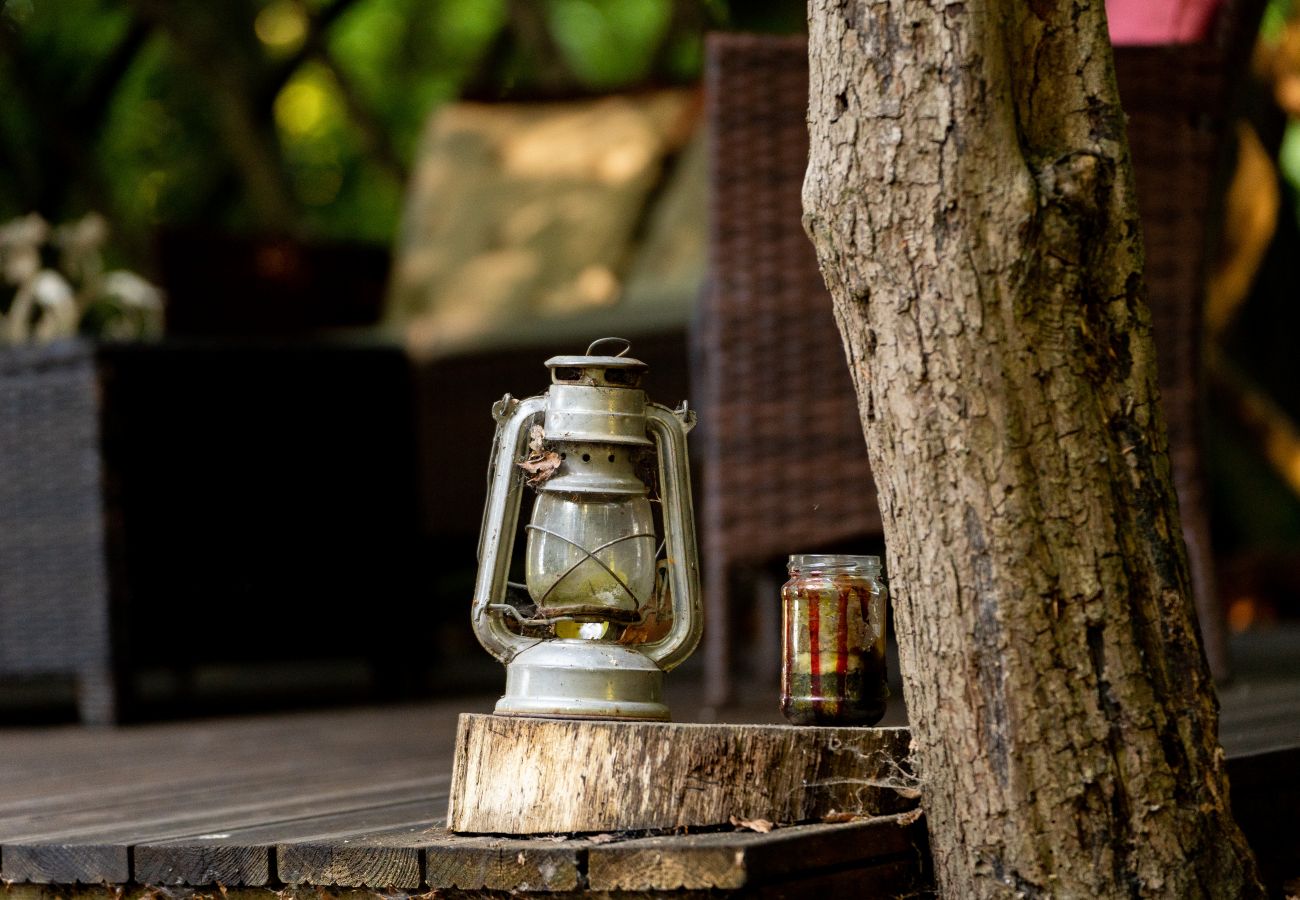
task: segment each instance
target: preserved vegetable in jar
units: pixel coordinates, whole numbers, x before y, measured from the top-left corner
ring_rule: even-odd
[[[872,725],[882,718],[889,693],[886,681],[885,646],[885,595],[879,558],[872,556],[804,554],[789,557],[790,580],[782,587],[783,627],[782,712],[791,723],[802,725]]]

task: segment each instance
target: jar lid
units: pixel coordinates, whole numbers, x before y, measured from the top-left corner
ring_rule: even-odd
[[[792,570],[823,569],[862,569],[869,572],[879,572],[881,568],[881,560],[879,556],[842,554],[796,554],[789,557],[788,568]]]

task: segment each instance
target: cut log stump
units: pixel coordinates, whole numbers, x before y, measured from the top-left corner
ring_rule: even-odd
[[[519,835],[705,828],[730,824],[732,820],[765,820],[778,824],[820,821],[826,817],[887,815],[914,808],[919,794],[907,762],[909,734],[906,728],[845,728],[572,720],[465,714],[459,720],[448,816],[450,830],[463,833]]]

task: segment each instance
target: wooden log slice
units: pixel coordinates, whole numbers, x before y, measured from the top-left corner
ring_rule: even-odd
[[[455,832],[514,835],[692,828],[726,825],[732,819],[764,819],[778,824],[816,821],[833,812],[861,815],[891,814],[914,807],[918,795],[907,761],[909,734],[905,728],[846,728],[573,720],[462,714],[458,728],[448,818],[450,829]]]

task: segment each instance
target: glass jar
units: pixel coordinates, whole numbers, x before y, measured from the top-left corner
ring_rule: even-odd
[[[806,554],[789,557],[790,580],[782,587],[783,627],[782,712],[788,720],[797,725],[872,725],[883,716],[889,693],[886,681],[885,646],[885,590],[878,556]]]

